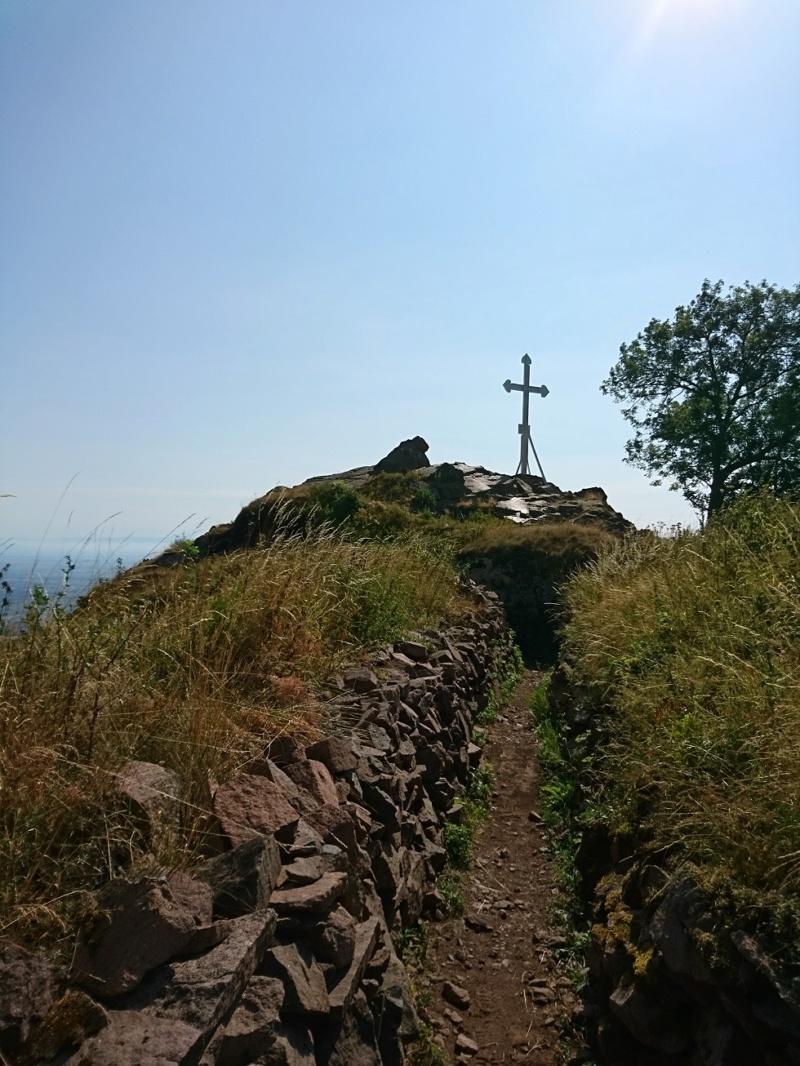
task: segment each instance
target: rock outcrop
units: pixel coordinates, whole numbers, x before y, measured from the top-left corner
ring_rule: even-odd
[[[11,1063],[56,1062],[73,1066],[244,1066],[248,1064],[401,1064],[418,1026],[407,977],[391,935],[415,922],[437,896],[427,888],[446,863],[442,832],[481,752],[472,743],[472,721],[490,697],[493,656],[509,651],[509,636],[495,599],[472,588],[482,607],[477,619],[442,634],[430,632],[377,653],[370,663],[352,667],[335,680],[329,705],[332,734],[307,747],[284,738],[267,747],[262,757],[215,791],[213,810],[228,848],[184,874],[159,870],[113,881],[98,894],[97,918],[83,930],[70,972],[62,972],[11,944],[0,945],[0,1053]],[[155,768],[139,763],[119,771],[136,803],[148,808],[157,781],[169,799],[151,815],[160,825],[180,800]]]
[[[373,473],[402,473],[412,471],[430,466],[427,456],[429,445],[420,435],[402,442],[375,465]]]

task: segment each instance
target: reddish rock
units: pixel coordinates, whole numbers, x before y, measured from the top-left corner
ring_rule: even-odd
[[[202,1032],[204,1039],[208,1040],[218,1025],[232,1010],[268,949],[274,941],[276,918],[274,911],[269,910],[264,913],[248,915],[228,921],[229,935],[223,943],[199,958],[171,964],[169,971],[172,977],[154,1001],[151,996],[143,1013],[155,1017],[180,1021]]]
[[[186,948],[197,928],[193,914],[172,898],[165,878],[144,877],[136,881],[121,879],[113,881],[97,895],[101,912],[93,922],[82,930],[73,963],[73,980],[92,992],[104,996],[115,996],[135,988],[149,970],[173,958]]]
[[[309,820],[313,828],[317,830],[326,844],[334,844],[345,850],[351,859],[355,856],[357,845],[356,825],[350,813],[339,806],[325,804],[310,816]]]
[[[133,1011],[114,1011],[109,1016],[109,1024],[100,1032],[86,1041],[67,1061],[66,1066],[183,1066],[196,1061],[203,1046],[203,1036],[197,1029],[178,1020],[159,1018]]]
[[[273,835],[256,836],[232,850],[207,861],[195,873],[195,877],[207,882],[212,890],[214,911],[218,917],[233,918],[257,911],[263,911],[267,906],[281,870],[281,860],[278,846]]]
[[[324,805],[339,806],[339,799],[335,784],[329,771],[324,764],[312,759],[308,759],[302,762],[293,763],[286,767],[285,773],[295,784],[309,792],[319,804]]]
[[[280,913],[298,912],[303,913],[327,913],[346,888],[347,876],[344,872],[325,873],[318,881],[312,884],[291,888],[274,890],[269,904]]]
[[[35,1029],[26,1045],[23,1061],[49,1062],[65,1049],[82,1045],[88,1039],[98,1033],[108,1025],[108,1012],[84,992],[72,989],[54,1004],[41,1024]]]
[[[379,687],[379,681],[376,675],[367,667],[350,667],[343,671],[343,681],[345,688],[359,694],[373,692]]]
[[[343,969],[351,965],[355,953],[356,941],[356,921],[344,907],[337,906],[322,924],[313,941],[314,952],[320,961],[330,963],[337,969]]]
[[[216,1036],[213,1043],[215,1066],[235,1066],[256,1061],[275,1043],[277,1036],[275,1030],[279,1022],[279,1013],[285,998],[285,991],[282,982],[276,978],[254,975],[250,980],[230,1020]]]
[[[173,899],[177,903],[190,913],[198,926],[208,926],[212,922],[213,902],[213,893],[211,887],[206,883],[180,871],[173,871],[167,878],[169,892]]]
[[[218,789],[214,799],[214,809],[224,831],[235,848],[258,835],[273,833],[279,840],[290,841],[300,818],[277,785],[263,776],[240,774]]]
[[[429,653],[427,648],[423,644],[413,641],[401,641],[394,645],[396,651],[406,656],[410,659],[416,662],[427,662],[429,658]]]
[[[351,743],[339,737],[328,737],[306,748],[307,758],[322,762],[332,774],[335,775],[355,770],[358,761],[352,749]]]
[[[470,995],[468,991],[462,987],[456,985],[450,981],[446,981],[442,989],[442,997],[453,1006],[461,1010],[468,1010],[470,1006]]]
[[[330,991],[330,1007],[333,1014],[338,1017],[347,1009],[358,988],[358,986],[375,950],[380,932],[380,924],[376,918],[370,918],[356,927],[353,957],[347,972]]]
[[[304,760],[306,756],[304,746],[298,738],[286,735],[280,735],[270,742],[266,750],[269,758],[280,767],[285,767],[290,764]]]
[[[283,1014],[324,1015],[329,1013],[330,1005],[328,994],[323,974],[308,948],[301,943],[274,947],[267,954],[262,965],[264,975],[279,979],[285,991],[285,998],[282,1009]]]
[[[181,792],[180,779],[176,773],[156,764],[140,761],[132,761],[127,763],[114,774],[114,782],[117,789],[128,801],[136,813],[146,822],[151,833],[165,825],[178,825],[180,813],[180,798]]]
[[[58,995],[61,984],[59,972],[47,962],[33,954],[11,943],[0,943],[0,1052],[9,1056],[15,1055],[19,1047],[28,1037],[33,1026],[42,1021]]]
[[[455,1043],[455,1049],[457,1054],[472,1056],[478,1054],[479,1048],[477,1043],[469,1037],[462,1033],[457,1036]]]

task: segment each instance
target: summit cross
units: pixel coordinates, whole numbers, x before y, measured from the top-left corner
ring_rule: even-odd
[[[547,481],[531,437],[529,421],[529,397],[531,393],[539,393],[544,399],[550,391],[545,385],[537,386],[530,386],[530,372],[531,360],[526,352],[521,361],[524,367],[522,384],[512,383],[509,378],[504,382],[503,386],[507,392],[518,391],[523,392],[523,400],[522,421],[517,428],[521,438],[520,460],[516,473],[526,475],[530,473],[528,457],[528,447],[530,446],[543,480]]]

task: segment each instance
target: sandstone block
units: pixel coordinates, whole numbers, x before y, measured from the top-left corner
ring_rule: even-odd
[[[154,995],[142,1011],[143,1015],[183,1022],[201,1032],[206,1043],[222,1019],[231,1011],[274,939],[276,916],[273,910],[245,916],[227,922],[230,932],[226,941],[200,958],[171,964],[154,984]]]
[[[214,798],[214,809],[222,827],[234,847],[244,843],[257,835],[274,834],[279,841],[290,841],[300,818],[276,784],[263,776],[240,774],[219,788]]]
[[[313,744],[306,748],[307,758],[322,762],[334,776],[354,770],[358,761],[349,742],[339,737],[328,737]]]
[[[337,906],[315,932],[312,939],[312,944],[316,956],[320,961],[330,963],[337,969],[343,969],[351,965],[355,952],[357,923],[351,914],[342,906]]]
[[[445,1000],[453,1006],[461,1010],[469,1010],[471,999],[468,991],[462,987],[457,985],[447,980],[442,987],[442,995]]]
[[[381,1066],[381,1059],[377,1044],[374,1020],[364,992],[359,990],[355,994],[348,1010],[338,1024],[331,1025],[317,1036],[318,1061],[324,1061],[329,1066]]]
[[[617,987],[611,996],[609,1002],[611,1009],[637,1041],[656,1052],[667,1055],[676,1055],[686,1050],[691,1042],[690,1026],[691,1013],[685,1009],[671,1009],[633,985]]]
[[[346,689],[361,694],[373,692],[379,687],[379,680],[372,670],[367,667],[351,667],[344,670],[343,675],[343,682]]]
[[[292,763],[301,761],[306,758],[304,746],[298,738],[286,735],[280,735],[271,741],[266,750],[268,757],[280,767],[285,767]]]
[[[159,765],[141,761],[130,761],[121,767],[113,776],[115,787],[145,824],[151,834],[160,827],[171,825],[177,828],[179,822],[181,789],[179,776],[174,772]]]
[[[370,918],[356,927],[353,957],[346,973],[330,991],[330,1007],[333,1015],[339,1017],[347,1010],[357,990],[358,986],[377,945],[381,925],[376,918]]]
[[[43,1021],[35,1028],[26,1044],[22,1061],[49,1062],[65,1049],[83,1044],[85,1040],[101,1031],[108,1023],[108,1015],[105,1009],[83,992],[74,989],[65,993],[50,1009]]]
[[[182,871],[173,871],[167,877],[167,884],[169,893],[173,900],[191,914],[197,926],[208,926],[212,922],[213,914],[213,892],[209,884]]]
[[[321,762],[311,759],[307,759],[301,762],[295,762],[286,767],[285,773],[295,784],[309,792],[318,803],[338,806],[339,800],[335,784],[328,768]]]

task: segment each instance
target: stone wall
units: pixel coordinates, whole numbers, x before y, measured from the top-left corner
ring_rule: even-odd
[[[116,878],[98,894],[97,921],[84,931],[68,974],[8,942],[0,944],[0,1052],[8,1062],[101,1066],[295,1064],[401,1064],[418,1028],[406,973],[393,945],[392,934],[438,906],[432,883],[446,862],[442,827],[461,816],[459,798],[481,751],[471,742],[474,718],[490,697],[493,656],[509,650],[509,635],[495,599],[473,589],[481,607],[474,620],[441,634],[428,633],[378,653],[368,665],[345,670],[330,705],[334,735],[306,747],[288,737],[278,739],[242,773],[216,790],[210,835],[223,846],[189,873],[162,871]],[[120,769],[119,785],[142,815],[156,823],[177,816],[180,800],[168,770],[139,762]]]

